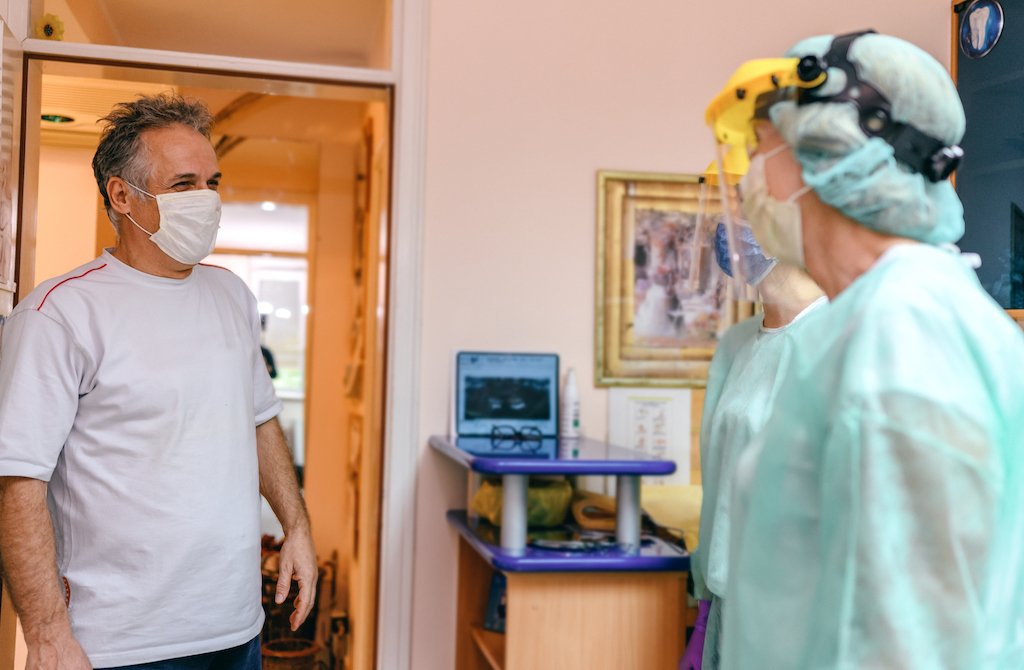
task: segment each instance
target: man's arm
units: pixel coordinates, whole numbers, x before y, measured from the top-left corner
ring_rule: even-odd
[[[278,604],[282,604],[288,595],[293,577],[299,583],[299,593],[295,600],[295,609],[290,619],[293,632],[299,627],[311,611],[315,598],[318,569],[315,550],[312,541],[309,518],[296,479],[293,460],[278,421],[274,418],[258,426],[256,430],[259,470],[260,491],[270,504],[285,531],[285,540],[280,553],[279,575],[275,599]]]
[[[40,480],[17,477],[0,477],[0,554],[5,582],[10,591],[15,608],[21,620],[28,649],[28,668],[91,668],[88,658],[73,637],[64,593],[60,590],[56,564],[54,534],[46,502],[47,484]]]

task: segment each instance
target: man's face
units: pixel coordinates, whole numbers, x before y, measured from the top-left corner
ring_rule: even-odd
[[[172,126],[144,131],[140,137],[146,148],[150,162],[150,176],[147,183],[137,185],[155,196],[166,193],[202,189],[217,190],[221,177],[215,152],[208,139],[187,126],[177,124]],[[159,229],[160,219],[158,205],[154,199],[131,189],[130,213],[137,223],[149,232],[154,233]],[[170,259],[173,264],[178,262]]]
[[[214,190],[218,188],[221,175],[213,148],[207,139],[189,127],[178,124],[172,126],[145,131],[140,138],[147,148],[151,162],[151,174],[149,182],[142,186],[154,195],[179,191],[208,188]]]

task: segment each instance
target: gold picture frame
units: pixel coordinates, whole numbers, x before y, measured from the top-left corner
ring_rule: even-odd
[[[609,386],[703,387],[718,338],[731,323],[753,312],[753,305],[733,301],[730,283],[715,263],[713,242],[720,211],[717,188],[704,186],[699,175],[600,171],[597,180],[597,254],[595,346],[596,385]],[[703,205],[703,216],[697,216]]]

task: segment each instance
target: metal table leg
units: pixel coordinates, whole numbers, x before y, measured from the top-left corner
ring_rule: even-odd
[[[617,515],[616,524],[616,535],[620,548],[624,551],[639,552],[640,544],[641,520],[640,493],[640,477],[636,475],[619,475],[616,479],[616,504]]]
[[[511,553],[521,554],[525,552],[527,531],[527,493],[529,476],[522,474],[506,474],[502,476],[503,486],[501,541],[502,548]]]

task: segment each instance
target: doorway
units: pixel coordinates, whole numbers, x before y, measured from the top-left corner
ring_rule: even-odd
[[[276,368],[275,387],[287,407],[281,417],[305,492],[318,552],[330,578],[322,588],[316,635],[330,648],[332,630],[350,624],[351,634],[334,638],[335,667],[370,668],[375,665],[381,488],[384,343],[387,287],[392,89],[388,86],[315,82],[167,68],[125,66],[108,62],[28,57],[25,71],[22,176],[18,259],[20,296],[42,280],[92,259],[114,240],[88,166],[99,135],[95,122],[116,102],[167,89],[206,102],[215,116],[213,139],[223,174],[224,218],[217,248],[209,261],[229,268],[245,280],[256,295],[264,320],[263,342]],[[273,536],[272,514],[265,532]]]

